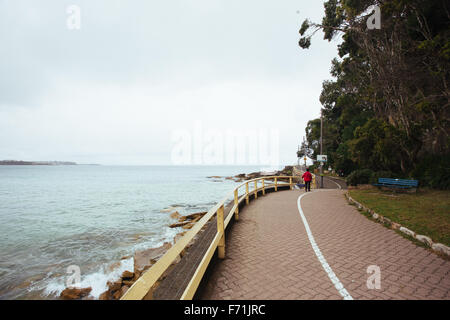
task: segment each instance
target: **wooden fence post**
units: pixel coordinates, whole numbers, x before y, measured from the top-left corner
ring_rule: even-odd
[[[239,210],[238,193],[238,189],[235,189],[234,194],[234,205],[236,206],[235,213],[235,220],[239,220]]]
[[[246,203],[248,206],[249,202],[249,186],[247,181],[246,186]]]
[[[221,237],[218,246],[218,256],[221,260],[225,258],[225,241],[224,222],[224,207],[223,205],[218,209],[217,214],[217,230],[221,235]]]

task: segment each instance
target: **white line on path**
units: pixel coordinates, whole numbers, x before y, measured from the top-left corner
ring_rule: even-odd
[[[305,217],[301,207],[301,198],[309,193],[304,193],[297,199],[298,208],[300,215],[305,227],[309,240],[316,255],[319,261],[326,272],[331,281],[342,297],[346,300],[353,300],[352,296],[350,295],[331,268],[322,254],[319,248],[316,243],[311,231],[308,223]]]

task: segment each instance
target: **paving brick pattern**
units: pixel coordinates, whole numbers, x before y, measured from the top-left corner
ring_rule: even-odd
[[[197,299],[244,299],[253,300],[266,299],[283,300],[312,299],[316,300],[331,299],[342,299],[318,260],[311,246],[297,208],[297,199],[304,191],[295,190],[268,194],[251,203],[242,210],[239,221],[233,225],[226,239],[226,259],[218,261],[210,272],[207,283],[202,286]],[[301,200],[303,210],[316,242],[329,265],[347,290],[354,299],[450,299],[450,263],[428,250],[417,245],[379,224],[369,220],[347,203],[341,190],[314,191]],[[372,265],[379,266],[381,273],[381,289],[367,289],[367,280],[372,274],[367,273],[367,268]]]

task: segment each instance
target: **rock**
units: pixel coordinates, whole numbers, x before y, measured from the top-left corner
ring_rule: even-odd
[[[122,286],[122,282],[123,284],[122,278],[121,278],[113,282],[112,281],[108,281],[107,283],[108,289],[99,296],[99,300],[109,300],[116,299],[116,294],[120,289]],[[128,272],[130,271],[126,271],[123,273]]]
[[[416,235],[415,238],[423,243],[424,243],[430,247],[432,247],[433,243],[432,239],[426,236],[422,235]]]
[[[188,230],[192,228],[195,224],[195,223],[190,222],[182,226],[183,229]]]
[[[444,254],[448,256],[450,256],[450,247],[445,246],[444,244],[439,243],[435,243],[432,245],[432,249],[439,252]]]
[[[239,174],[235,176],[235,178],[244,179],[246,178],[246,174],[244,173],[240,174]]]
[[[140,277],[142,273],[140,271],[136,270],[135,269],[134,276],[133,280],[136,281]]]
[[[125,286],[127,285],[123,286],[122,286],[120,290],[115,293],[118,294],[118,298],[116,299],[119,299],[126,293],[129,288],[129,286]]]
[[[149,249],[136,251],[134,255],[134,273],[139,272],[138,273],[142,274],[142,272],[150,268],[158,259],[162,257],[167,250],[172,246],[170,242],[165,242],[161,247],[155,248],[151,248]]]
[[[123,280],[122,283],[126,286],[132,287],[131,286],[133,285],[135,281],[131,280]]]
[[[99,300],[109,300],[111,299],[110,295],[110,291],[108,290],[106,291],[101,294],[100,293]]]
[[[392,222],[389,218],[383,217],[382,219],[383,223],[387,224],[389,226],[393,225],[392,224]]]
[[[404,233],[412,237],[416,236],[414,235],[416,234],[412,231],[404,227],[400,227],[399,230]]]
[[[170,228],[183,227],[184,229],[188,229],[192,228],[193,224],[194,223],[201,219],[207,212],[198,212],[200,213],[189,214],[191,215],[182,216],[179,218],[179,222],[171,225],[169,226]]]
[[[199,217],[197,218],[193,220],[192,219],[192,223],[196,223],[200,220],[201,220],[202,217]]]
[[[128,280],[133,278],[134,276],[134,272],[128,271],[124,271],[122,274],[122,279],[124,280]]]
[[[185,235],[186,232],[180,232],[182,233],[177,234],[174,238],[173,242],[174,244]]]
[[[171,228],[183,227],[183,226],[191,223],[190,221],[187,221],[183,222],[175,223],[168,226]]]
[[[397,223],[393,222],[391,225],[391,227],[395,230],[396,230],[400,229],[401,225]]]
[[[263,171],[265,172],[261,172],[261,176],[266,177],[280,175],[280,173],[275,171]]]
[[[377,213],[373,213],[372,216],[374,219],[378,220],[379,219],[379,215]]]
[[[178,211],[176,211],[172,213],[171,212],[170,217],[173,219],[177,219],[181,216]]]
[[[196,218],[200,218],[204,216],[207,212],[199,212],[197,213],[196,213],[184,216],[185,219],[183,220],[193,220],[197,219],[197,221],[200,220]]]
[[[80,299],[86,296],[88,296],[92,289],[93,288],[90,287],[86,288],[67,288],[62,291],[59,297],[65,300],[69,300]]]
[[[113,295],[113,299],[115,300],[119,300],[121,296],[121,293],[118,289]]]
[[[118,290],[122,285],[122,280],[120,279],[114,282],[109,281],[107,282],[108,290],[108,291],[112,292]]]
[[[259,172],[255,172],[251,173],[245,176],[247,177],[244,177],[248,180],[259,178],[261,175],[261,173]]]

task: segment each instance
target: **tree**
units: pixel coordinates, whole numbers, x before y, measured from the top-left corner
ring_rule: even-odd
[[[408,176],[429,155],[440,158],[449,153],[449,122],[450,117],[448,80],[450,69],[450,16],[447,2],[443,0],[393,0],[389,1],[365,0],[331,0],[324,3],[325,16],[320,24],[305,20],[300,29],[300,47],[307,49],[312,45],[312,36],[320,30],[324,32],[324,39],[331,40],[339,33],[344,41],[338,46],[339,58],[333,59],[331,73],[336,80],[324,82],[320,100],[323,106],[325,146],[331,160],[347,170],[354,165],[375,170],[392,170]],[[372,6],[380,7],[382,15],[381,29],[368,30],[367,21],[374,13],[367,9]],[[314,142],[317,138],[317,119],[310,121],[306,129],[308,140]]]

